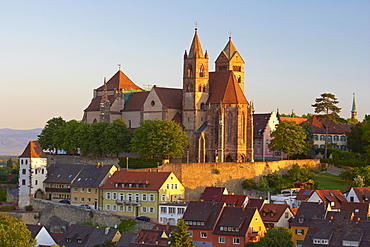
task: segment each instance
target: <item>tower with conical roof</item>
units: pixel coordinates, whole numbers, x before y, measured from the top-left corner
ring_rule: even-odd
[[[357,120],[357,110],[356,106],[355,93],[353,93],[353,98],[352,107],[351,114],[351,118]]]
[[[233,44],[231,36],[230,36],[228,42],[225,47],[221,52],[215,62],[215,68],[216,72],[218,71],[229,70],[233,71],[234,74],[238,82],[238,83],[244,93],[244,61],[243,59],[237,50],[234,44]]]
[[[20,168],[19,169],[19,199],[18,203],[19,207],[23,208],[30,204],[30,198],[33,197],[42,199],[44,197],[45,193],[43,186],[43,182],[46,178],[47,174],[47,157],[43,151],[41,147],[37,141],[30,141],[29,143],[23,152],[19,157]]]

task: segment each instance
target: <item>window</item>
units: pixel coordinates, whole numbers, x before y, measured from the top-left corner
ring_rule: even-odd
[[[115,192],[113,193],[112,194],[112,198],[113,200],[117,200],[117,193]]]
[[[126,211],[128,212],[132,212],[132,206],[127,206]]]
[[[37,168],[35,168],[35,174],[37,174]]]
[[[178,208],[177,210],[177,214],[184,214],[185,209],[183,208]]]
[[[124,199],[124,195],[125,194],[121,193],[119,195],[119,200],[123,201]]]
[[[91,198],[87,198],[87,202],[90,203],[91,202]]]
[[[81,193],[84,193],[85,189],[83,188],[80,189]]]
[[[207,238],[207,232],[200,232],[200,237],[203,238]]]
[[[97,193],[98,191],[98,189],[94,189],[94,193]]]
[[[73,199],[74,202],[77,202],[78,200],[77,196],[76,198],[75,196]]]
[[[149,201],[150,201],[154,202],[155,200],[155,198],[153,194],[150,194],[149,197]]]
[[[78,192],[78,188],[75,187],[74,190],[74,192]]]
[[[91,188],[88,188],[87,191],[87,193],[91,193]]]
[[[26,180],[24,179],[22,179],[22,185],[26,185]]]
[[[176,210],[176,208],[174,207],[169,207],[169,214],[175,214]]]
[[[333,201],[331,202],[330,203],[331,207],[334,207],[335,206],[335,202]]]
[[[83,242],[82,239],[78,239],[77,242],[77,243],[81,244]]]
[[[304,235],[304,230],[302,229],[296,229],[296,234],[299,235]]]
[[[81,202],[84,202],[84,198],[82,196],[80,199]]]
[[[106,194],[106,199],[109,200],[111,199],[111,194],[112,193],[108,192]]]
[[[22,169],[22,174],[26,174],[26,169]]]
[[[113,211],[117,211],[117,205],[113,204],[115,205],[112,205],[112,209]]]
[[[219,237],[218,240],[219,243],[226,243],[226,241],[225,237]]]
[[[147,201],[147,194],[142,194],[142,201]]]
[[[124,208],[126,207],[122,206],[119,206],[119,211],[124,211]]]
[[[161,201],[166,201],[166,195],[162,195],[161,198],[162,198]]]
[[[155,213],[154,207],[149,207],[149,213]]]
[[[160,207],[161,209],[161,213],[166,214],[167,212],[167,207]]]
[[[233,244],[240,244],[240,238],[233,238]]]
[[[38,184],[38,180],[35,180],[35,185],[37,185]]]
[[[285,212],[285,218],[288,218],[289,217],[289,213],[287,212]]]
[[[147,207],[141,207],[141,212],[143,213],[147,213]]]
[[[109,211],[110,211],[111,207],[108,203],[106,206],[106,210]]]

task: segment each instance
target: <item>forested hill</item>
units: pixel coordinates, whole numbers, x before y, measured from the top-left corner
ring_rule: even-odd
[[[19,130],[9,129],[5,128],[7,129],[0,129],[0,155],[19,156],[23,151],[27,145],[29,141],[33,141],[37,140],[37,136],[41,133],[42,129],[42,128],[33,129],[29,130]]]

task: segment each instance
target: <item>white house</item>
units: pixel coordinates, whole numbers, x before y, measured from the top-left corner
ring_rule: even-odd
[[[159,204],[159,222],[160,224],[164,224],[177,225],[179,219],[183,217],[183,215],[186,210],[188,204],[187,202],[183,202],[179,201],[181,202],[173,202],[163,203]]]
[[[370,188],[368,187],[352,187],[348,193],[346,194],[346,198],[348,202],[370,202],[369,197],[370,199]]]
[[[35,225],[27,224],[27,227],[28,229],[31,233],[31,237],[35,239],[36,239],[37,243],[35,246],[50,246],[58,244],[54,241],[54,239],[53,238],[44,226],[39,225]]]
[[[23,152],[19,157],[20,158],[19,165],[20,165],[19,172],[19,199],[18,203],[19,207],[23,208],[30,204],[30,197],[43,198],[45,194],[43,186],[43,182],[46,178],[47,172],[47,157],[43,151],[41,147],[37,141],[30,141],[26,148]]]

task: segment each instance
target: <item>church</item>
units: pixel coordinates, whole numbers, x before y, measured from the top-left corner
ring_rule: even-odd
[[[104,80],[104,84],[94,90],[93,98],[88,106],[84,111],[83,121],[89,123],[102,121],[111,122],[119,118],[124,119],[128,127],[135,130],[144,119],[165,119],[177,122],[188,135],[191,143],[186,149],[186,154],[183,158],[183,162],[201,163],[212,162],[244,162],[253,161],[253,105],[248,102],[244,93],[244,61],[234,45],[230,36],[226,45],[215,61],[215,71],[209,72],[208,52],[203,52],[197,28],[195,32],[189,52],[185,51],[183,61],[183,89],[167,88],[154,86],[149,90],[142,89],[132,81],[120,70],[108,81]]]

